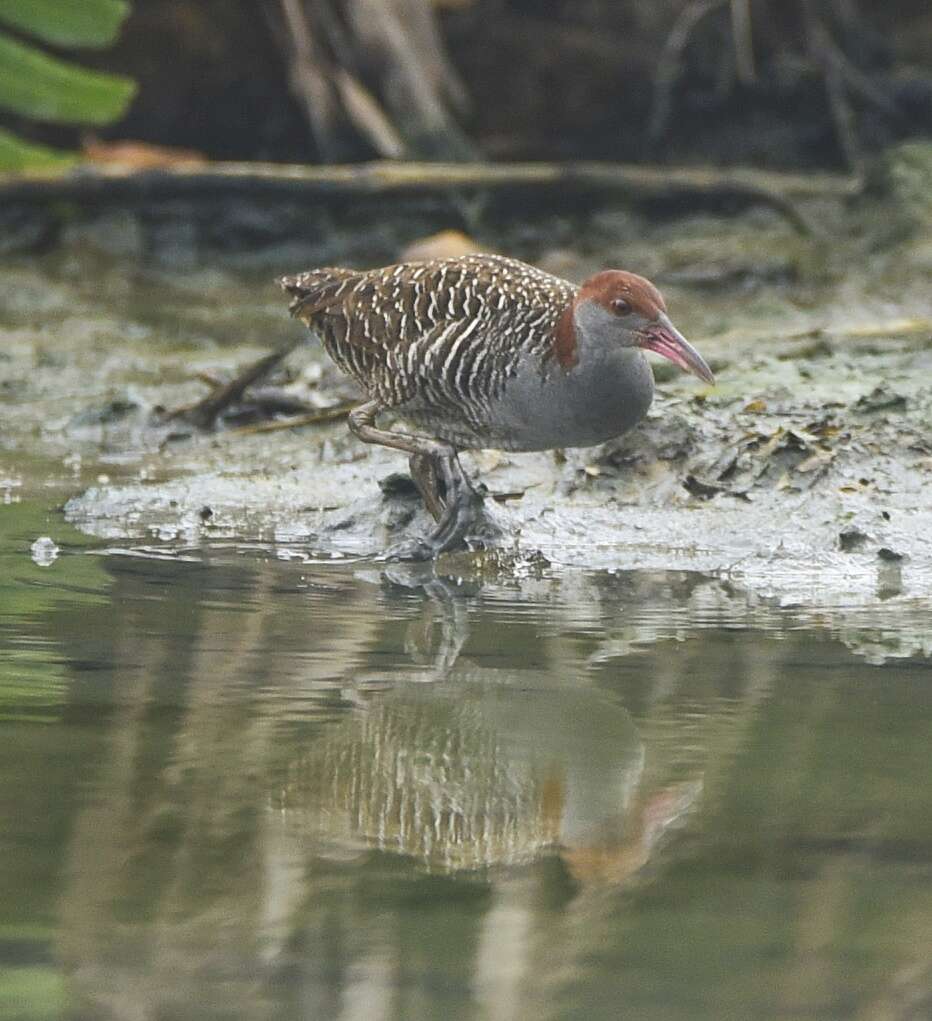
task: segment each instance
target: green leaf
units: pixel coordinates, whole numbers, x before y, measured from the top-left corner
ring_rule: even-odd
[[[135,92],[135,83],[123,77],[89,71],[64,62],[6,37],[0,35],[0,105],[20,115],[42,121],[85,124],[103,124],[114,120],[122,115]]]
[[[53,1021],[62,1017],[67,1006],[64,978],[60,971],[49,965],[34,965],[5,968],[0,975],[0,1021]]]
[[[114,41],[129,10],[127,0],[40,0],[0,0],[0,20],[51,45],[81,47],[105,47]]]
[[[47,167],[65,167],[75,162],[75,158],[67,153],[25,141],[0,128],[0,171],[19,171],[27,169]]]

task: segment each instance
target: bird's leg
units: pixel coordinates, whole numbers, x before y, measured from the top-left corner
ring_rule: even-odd
[[[439,522],[444,512],[444,503],[439,490],[440,480],[438,474],[436,462],[430,457],[420,454],[411,454],[409,461],[411,475],[429,513],[433,516],[434,520]]]
[[[460,464],[455,449],[447,443],[431,438],[376,428],[374,422],[383,405],[378,400],[371,400],[354,409],[348,417],[349,428],[361,441],[379,444],[401,450],[430,462],[435,480],[441,480],[445,487],[445,504],[436,530],[428,539],[400,544],[387,552],[386,557],[394,559],[430,559],[462,543],[473,524],[482,505],[482,497],[473,489]],[[432,485],[431,494],[437,494],[436,481]]]
[[[443,477],[446,484],[446,508],[437,528],[430,538],[430,542],[436,546],[438,553],[455,547],[461,544],[469,533],[481,513],[484,501],[482,495],[470,484],[454,451],[451,461],[452,474]]]

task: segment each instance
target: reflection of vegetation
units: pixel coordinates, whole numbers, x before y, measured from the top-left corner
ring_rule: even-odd
[[[89,540],[77,530],[58,518],[50,525],[48,512],[30,502],[0,507],[0,556],[9,557],[15,548],[14,560],[0,574],[0,600],[5,616],[26,618],[41,614],[63,600],[71,604],[99,604],[106,598],[104,593],[111,581],[100,560],[89,556],[66,557],[50,568],[41,568],[29,559],[28,549],[34,538],[47,534],[52,527],[59,544],[66,543],[72,548],[86,545]]]
[[[0,106],[19,117],[50,123],[97,125],[111,122],[121,115],[134,94],[135,86],[127,78],[86,70],[0,32]],[[56,47],[98,48],[112,44],[129,9],[127,0],[81,0],[80,4],[62,0],[0,0],[0,19],[16,31]],[[68,161],[67,154],[25,141],[0,127],[0,169],[20,169],[24,167]]]
[[[439,623],[461,619],[335,566],[115,561],[108,565],[114,591],[107,604],[46,612],[33,632],[69,661],[69,713],[57,726],[0,728],[0,810],[9,847],[0,876],[0,931],[30,963],[55,953],[89,1016],[201,1017],[208,1001],[215,1016],[336,1016],[360,983],[389,1018],[501,1016],[553,1019],[615,1017],[623,995],[644,1021],[756,1016],[847,1016],[882,997],[927,947],[932,907],[924,874],[930,838],[929,730],[921,672],[879,670],[805,631],[760,628],[760,615],[722,612],[726,627],[711,627],[716,584],[687,577],[528,578],[461,596],[470,627],[455,655],[412,666],[412,645],[428,660]],[[600,846],[589,823],[604,819],[602,794],[624,824],[607,832],[627,854],[609,878],[634,879],[624,890],[594,879],[578,854],[566,869],[548,845],[559,831],[559,855]],[[522,861],[522,867],[427,875],[414,865],[427,839],[461,863]],[[36,1019],[55,979],[36,971],[23,999]],[[678,810],[682,831],[676,841],[651,841]],[[508,837],[531,855],[499,853]],[[920,974],[909,991],[921,996],[928,979]],[[29,536],[38,522],[22,511]]]
[[[36,1021],[40,1019],[61,1017],[65,1007],[65,999],[62,978],[54,969],[42,966],[3,969],[0,973],[0,1021]]]
[[[11,559],[0,573],[0,601],[7,626],[13,623],[16,633],[5,640],[0,655],[0,721],[10,718],[46,719],[60,705],[66,677],[57,650],[45,642],[39,643],[29,634],[51,609],[64,602],[77,607],[104,602],[108,579],[101,562],[94,557],[70,556],[49,568],[39,567],[29,557],[27,551],[30,541],[48,531],[47,513],[34,505],[23,503],[0,508],[0,554]],[[57,535],[67,530],[69,541],[86,541],[70,527],[58,524]],[[10,546],[20,549],[11,555]]]

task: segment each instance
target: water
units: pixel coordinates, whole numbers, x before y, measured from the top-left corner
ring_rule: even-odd
[[[193,550],[156,546],[120,552],[93,544],[29,500],[0,510],[0,1018],[524,1019],[925,1018],[932,1015],[932,662],[925,657],[927,607],[781,609],[702,574],[573,573],[535,565],[459,578],[362,562],[313,563],[273,548],[217,544]],[[54,535],[57,555],[31,545],[46,533]]]
[[[67,257],[58,263],[9,266],[0,334],[0,806],[0,1021],[388,1019],[721,1021],[763,1018],[899,1021],[932,1017],[932,637],[925,533],[907,514],[922,501],[922,464],[909,462],[910,489],[868,491],[871,541],[843,558],[835,546],[858,494],[837,495],[843,520],[810,512],[782,487],[779,518],[839,566],[829,584],[821,560],[790,578],[771,527],[749,533],[761,570],[715,574],[574,569],[527,560],[477,566],[464,557],[445,574],[348,558],[314,561],[307,506],[325,504],[338,430],[243,439],[229,433],[161,447],[143,424],[152,405],[180,406],[203,395],[195,372],[228,372],[293,334],[271,279],[284,265],[253,282],[213,270],[175,276]],[[641,510],[644,530],[582,559],[591,566],[702,564],[694,504],[685,505],[678,477],[660,499],[629,502],[627,474],[583,510],[571,542],[592,553],[599,513],[616,529]],[[691,337],[749,324],[768,333],[832,322],[852,305],[877,319],[874,269],[864,299],[849,275],[809,310],[791,290],[671,292]],[[925,407],[903,380],[924,380],[925,349],[856,351],[846,339],[842,354],[860,387],[881,369],[913,411]],[[884,279],[891,315],[925,315],[925,291],[901,270]],[[728,385],[754,396],[793,382],[787,361],[766,361]],[[397,461],[364,463],[343,487],[365,499]],[[746,504],[726,495],[703,506],[729,536]],[[690,242],[704,265],[721,223]],[[672,249],[646,235],[632,265]],[[85,516],[60,512],[67,499],[91,488]],[[120,492],[132,492],[128,514],[105,514]],[[685,532],[671,538],[669,508],[679,506]],[[877,558],[874,544],[908,553],[901,561]],[[809,365],[842,387],[818,351]]]

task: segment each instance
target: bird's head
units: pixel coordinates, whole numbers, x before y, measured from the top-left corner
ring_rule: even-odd
[[[564,364],[574,363],[579,335],[600,346],[617,346],[639,348],[657,353],[709,383],[714,383],[713,374],[702,356],[676,329],[668,316],[664,300],[658,289],[648,280],[635,274],[619,270],[606,270],[587,279],[580,287],[565,323],[558,332],[558,356]]]

